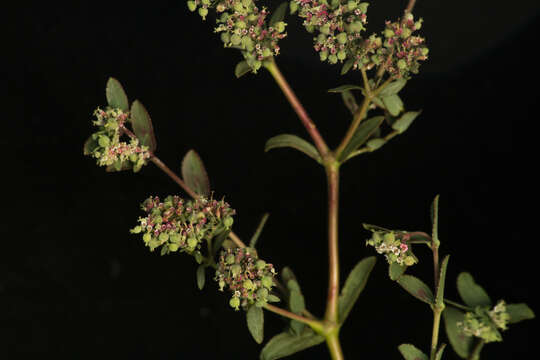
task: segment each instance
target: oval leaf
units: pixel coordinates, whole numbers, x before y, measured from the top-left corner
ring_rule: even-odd
[[[405,132],[415,119],[421,112],[422,111],[418,111],[416,112],[407,112],[404,114],[397,120],[392,124],[392,128],[397,131],[401,134],[401,133]]]
[[[463,272],[458,275],[457,282],[457,288],[459,293],[465,304],[470,307],[483,306],[491,306],[492,304],[491,300],[485,290],[475,282],[471,274],[466,272]]]
[[[447,305],[443,312],[443,316],[445,324],[446,333],[450,343],[455,352],[462,358],[466,359],[470,354],[472,350],[473,346],[473,337],[464,335],[462,331],[458,328],[457,323],[464,321],[464,313],[458,309]]]
[[[340,324],[344,322],[352,309],[359,296],[366,284],[370,274],[375,264],[376,259],[373,255],[360,261],[352,270],[346,280],[340,295],[338,304],[339,320]]]
[[[269,22],[269,26],[273,26],[277,23],[284,20],[287,10],[288,6],[288,2],[282,2],[276,9],[273,13]]]
[[[300,335],[296,335],[286,332],[281,333],[275,336],[265,345],[260,354],[260,360],[276,360],[306,349],[324,342],[325,338],[313,332],[313,330],[306,328]]]
[[[142,145],[148,146],[151,152],[155,152],[157,145],[151,119],[147,111],[143,105],[136,99],[131,106],[131,120],[134,134],[136,135]]]
[[[98,147],[99,147],[98,138],[96,138],[92,134],[85,142],[83,146],[83,153],[84,155],[88,155],[92,154],[94,150]]]
[[[399,79],[392,82],[385,87],[379,94],[379,96],[384,97],[392,95],[398,94],[401,89],[406,85],[407,80],[405,79]]]
[[[349,90],[363,90],[363,87],[356,85],[344,85],[334,88],[328,90],[328,92],[333,93],[340,93]]]
[[[392,116],[397,116],[404,108],[403,102],[402,101],[398,95],[389,95],[391,96],[382,97],[382,101],[385,107]]]
[[[420,350],[413,345],[411,344],[401,344],[398,348],[404,359],[409,360],[428,360],[428,356],[425,354]]]
[[[356,150],[368,140],[368,139],[382,123],[384,120],[384,116],[377,116],[372,118],[368,119],[360,124],[353,135],[350,141],[344,149],[340,155],[340,159],[346,159],[348,155],[352,152]]]
[[[443,306],[444,300],[444,294],[445,284],[446,272],[449,258],[448,254],[443,260],[441,264],[439,277],[439,281],[436,292],[436,304],[440,306]]]
[[[524,303],[517,304],[509,304],[505,307],[510,317],[509,323],[516,323],[524,320],[536,318],[534,312]]]
[[[353,67],[354,63],[354,59],[348,59],[344,64],[341,70],[340,75],[344,75],[348,72],[349,72],[352,67]]]
[[[405,265],[400,265],[397,263],[393,263],[389,265],[389,275],[391,279],[392,280],[396,281],[397,280],[403,275],[406,270],[407,266]]]
[[[110,77],[107,83],[106,88],[106,98],[109,106],[113,108],[118,108],[125,112],[129,111],[129,104],[127,96],[122,86],[118,80],[112,77]]]
[[[264,336],[264,314],[262,308],[255,306],[251,306],[248,310],[246,315],[247,325],[250,332],[254,339],[258,344],[262,343]]]
[[[210,196],[210,186],[208,176],[203,163],[199,155],[193,150],[189,150],[185,156],[182,162],[181,170],[183,179],[189,188],[190,188],[198,194],[204,196]]]
[[[372,139],[367,142],[366,146],[370,151],[374,151],[378,149],[383,146],[386,142],[384,139],[378,138],[374,138],[376,139]]]
[[[283,134],[271,138],[266,142],[265,149],[265,153],[273,148],[288,147],[294,148],[300,151],[312,158],[316,160],[317,162],[322,163],[322,160],[316,148],[312,144],[301,138],[295,135],[287,134]]]
[[[305,300],[301,292],[297,290],[291,290],[289,299],[289,303],[290,309],[293,313],[300,314],[305,310]]]
[[[199,265],[196,271],[197,284],[199,289],[201,290],[204,288],[205,282],[205,265]]]
[[[344,103],[347,108],[348,108],[353,116],[358,109],[359,108],[356,102],[356,100],[354,96],[351,91],[347,90],[341,92],[341,95]]]
[[[235,75],[238,79],[239,78],[244,75],[253,70],[251,68],[248,64],[247,61],[242,61],[238,63],[235,68]]]
[[[413,276],[409,275],[402,275],[397,281],[404,289],[412,295],[420,300],[425,302],[429,304],[434,304],[434,297],[432,291],[424,282],[417,278]]]

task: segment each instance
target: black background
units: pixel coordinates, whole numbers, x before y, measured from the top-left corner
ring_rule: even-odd
[[[107,173],[82,155],[82,144],[92,131],[92,110],[106,104],[104,88],[109,75],[121,80],[131,100],[140,99],[152,115],[158,141],[157,156],[178,172],[182,156],[193,147],[204,160],[216,195],[224,196],[239,213],[234,230],[247,242],[264,211],[272,214],[259,243],[260,255],[280,268],[290,264],[300,280],[310,311],[322,316],[326,294],[326,188],[323,168],[295,150],[262,151],[267,138],[284,132],[308,136],[267,71],[235,80],[233,70],[241,55],[223,47],[212,29],[213,20],[202,23],[198,15],[189,13],[183,1],[159,1],[145,4],[84,2],[60,6],[45,2],[8,15],[13,30],[5,34],[15,48],[12,66],[4,68],[7,89],[4,137],[4,208],[0,262],[0,353],[6,360],[41,355],[73,359],[173,359],[196,358],[255,359],[260,348],[250,337],[242,313],[233,311],[210,279],[202,293],[196,289],[194,260],[186,255],[160,256],[145,249],[141,240],[128,232],[140,214],[138,204],[149,195],[183,194],[170,179],[150,164],[139,173]],[[342,280],[359,259],[375,253],[363,245],[368,233],[360,227],[362,222],[400,229],[429,231],[429,207],[434,195],[440,194],[440,220],[441,254],[451,254],[447,290],[448,297],[456,300],[455,279],[459,271],[470,271],[495,300],[535,303],[533,292],[537,285],[535,234],[523,221],[532,191],[534,160],[520,146],[521,132],[536,121],[537,92],[526,87],[539,79],[534,49],[539,33],[538,2],[449,1],[419,1],[415,13],[425,18],[423,30],[431,51],[429,60],[401,93],[408,109],[424,109],[409,130],[376,152],[356,158],[342,167],[340,219]],[[406,341],[428,350],[431,336],[431,311],[388,279],[384,260],[380,257],[366,288],[341,334],[346,359],[400,359],[396,346]],[[327,88],[361,81],[359,72],[339,77],[339,68],[320,63],[311,48],[311,39],[295,18],[289,20],[289,37],[282,41],[278,64],[330,145],[336,146],[351,120],[338,95],[326,93]],[[483,359],[527,358],[536,322],[531,320],[511,327],[503,343],[486,346]],[[405,3],[386,0],[370,5],[370,31],[381,30],[384,19],[398,17]],[[431,266],[428,249],[416,250],[422,261],[410,271],[431,284]],[[290,359],[327,359],[327,350],[319,345]],[[281,330],[283,323],[274,316],[267,316],[266,339]],[[446,359],[458,359],[448,347]]]

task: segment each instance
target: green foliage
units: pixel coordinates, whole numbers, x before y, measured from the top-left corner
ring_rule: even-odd
[[[446,333],[453,349],[461,358],[465,359],[469,357],[474,345],[473,337],[465,335],[458,326],[459,323],[463,323],[465,314],[460,310],[453,307],[447,306],[443,312],[443,316],[445,324]]]
[[[256,230],[249,243],[249,247],[254,248],[255,248],[257,242],[269,216],[268,212],[267,214],[266,212],[261,219],[261,220]]]
[[[283,134],[270,138],[266,143],[265,148],[265,152],[275,148],[288,147],[294,148],[300,151],[322,164],[322,160],[316,148],[312,144],[301,138],[295,135],[287,134]]]
[[[383,97],[381,99],[384,106],[392,116],[398,116],[404,109],[404,105],[400,97],[396,94],[392,95],[391,95]]]
[[[340,155],[339,160],[347,159],[347,156],[362,146],[377,129],[381,125],[384,120],[384,116],[377,116],[366,120],[359,125],[350,141],[343,151]]]
[[[359,107],[358,106],[356,100],[354,96],[350,90],[346,90],[342,92],[341,91],[341,95],[344,103],[347,108],[351,113],[353,115],[355,114]]]
[[[131,106],[131,118],[130,118],[132,125],[134,134],[135,134],[143,146],[148,146],[151,152],[155,152],[157,145],[154,133],[152,122],[150,117],[147,111],[143,105],[136,99]]]
[[[338,307],[339,315],[338,319],[341,324],[345,321],[361,293],[365,287],[370,274],[376,262],[376,258],[373,256],[362,259],[352,270],[346,280],[339,297]]]
[[[273,337],[263,348],[260,355],[260,360],[277,360],[319,344],[325,341],[324,337],[315,333],[314,331],[306,327],[301,334],[297,335],[287,332],[283,332]]]
[[[328,90],[328,92],[333,93],[341,93],[346,91],[355,90],[363,90],[363,87],[357,85],[353,85],[347,84],[349,85],[342,85],[338,87],[334,88]]]
[[[193,150],[189,150],[186,154],[182,162],[181,170],[183,179],[187,186],[198,194],[202,196],[210,196],[210,188],[209,179],[203,163],[199,155]]]
[[[236,65],[235,70],[235,75],[238,79],[239,78],[248,73],[252,71],[252,69],[247,62],[248,61],[243,60]]]
[[[401,134],[407,130],[408,128],[416,118],[419,114],[420,116],[421,111],[415,111],[417,112],[412,111],[414,112],[407,112],[405,113],[398,119],[392,124],[392,128],[398,132],[400,134]]]
[[[264,313],[262,308],[255,306],[251,306],[248,310],[246,314],[247,325],[250,332],[254,339],[258,344],[262,343],[264,336]]]
[[[435,356],[435,360],[441,360],[442,358],[443,352],[444,354],[444,349],[446,348],[446,344],[443,343],[439,348]]]
[[[270,19],[269,24],[270,26],[274,26],[278,23],[284,20],[285,16],[287,12],[288,4],[288,2],[283,2],[274,10],[271,18]]]
[[[395,262],[394,262],[389,265],[389,276],[392,280],[396,281],[397,280],[405,273],[407,266],[403,264],[401,265]]]
[[[403,79],[398,79],[394,81],[393,81],[383,88],[379,94],[381,98],[397,94],[403,89],[407,82],[407,80],[402,78]]]
[[[438,247],[440,243],[440,241],[438,235],[438,220],[439,198],[439,194],[438,196],[437,194],[432,203],[430,212],[432,225],[432,240],[434,244]]]
[[[429,359],[427,355],[426,355],[420,350],[413,345],[411,344],[401,344],[398,348],[400,352],[405,360],[427,360]]]
[[[466,272],[463,272],[458,275],[457,282],[457,288],[460,295],[466,305],[473,308],[477,306],[491,306],[492,302],[485,290],[475,282],[471,274]]]
[[[535,318],[534,312],[529,308],[527,304],[523,303],[517,304],[509,304],[505,307],[507,311],[510,316],[509,323],[516,323],[521,321]]]
[[[200,290],[201,290],[204,288],[206,277],[206,271],[205,273],[206,265],[204,264],[202,264],[197,267],[196,273],[197,285]]]
[[[411,275],[402,275],[397,281],[405,290],[418,299],[431,305],[435,304],[434,303],[434,296],[431,289],[421,280]]]
[[[106,88],[106,98],[109,106],[113,108],[118,108],[125,112],[129,111],[129,104],[127,96],[122,86],[118,80],[112,77],[110,77],[107,83]]]
[[[436,291],[436,302],[437,306],[444,306],[444,293],[446,277],[446,273],[449,259],[449,255],[447,255],[443,260],[441,264],[440,269],[439,279]]]

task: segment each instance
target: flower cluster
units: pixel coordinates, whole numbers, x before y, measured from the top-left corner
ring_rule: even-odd
[[[185,200],[177,196],[168,196],[162,201],[157,197],[150,197],[142,203],[141,207],[148,215],[143,218],[139,218],[139,225],[130,230],[133,234],[144,233],[143,238],[144,243],[153,251],[160,246],[162,255],[178,251],[194,255],[198,262],[202,261],[201,244],[204,239],[210,240],[216,234],[217,230],[228,229],[232,226],[235,212],[224,200],[219,201],[212,199],[201,198],[194,200]]]
[[[220,291],[227,287],[233,294],[229,302],[230,306],[237,310],[241,307],[246,310],[249,306],[254,304],[260,307],[264,306],[270,299],[270,292],[273,285],[273,279],[277,274],[272,264],[267,263],[263,260],[259,259],[254,249],[248,248],[236,248],[234,249],[227,249],[221,252],[215,277],[214,279],[219,283]]]
[[[298,8],[298,15],[304,19],[303,24],[310,33],[317,29],[318,34],[314,39],[314,48],[319,53],[321,61],[327,61],[332,64],[346,60],[352,58],[356,67],[370,47],[373,47],[372,40],[366,40],[361,36],[361,32],[365,30],[364,26],[367,22],[367,14],[368,3],[357,0],[333,0],[330,4],[324,0],[294,0],[290,7],[294,11]]]
[[[89,155],[97,159],[98,166],[106,166],[110,169],[121,170],[132,168],[134,172],[138,172],[151,156],[147,146],[140,146],[138,138],[131,138],[129,143],[120,140],[122,135],[121,130],[128,119],[129,115],[121,110],[109,107],[105,110],[98,108],[93,112],[96,118],[93,124],[99,127],[98,131],[92,134],[85,145],[85,154]]]
[[[510,317],[507,311],[505,302],[501,300],[490,311],[488,307],[477,307],[474,312],[466,312],[463,322],[459,322],[458,325],[466,336],[474,336],[480,338],[487,342],[503,341],[498,329],[505,330],[507,329],[507,324],[510,319]]]
[[[221,33],[221,39],[224,43],[225,47],[234,47],[240,49],[247,63],[255,73],[262,66],[262,62],[266,59],[279,54],[280,48],[277,42],[286,36],[285,30],[286,24],[280,21],[270,26],[267,24],[268,10],[264,7],[259,8],[255,5],[254,0],[219,0],[212,3],[208,0],[193,0],[188,2],[188,7],[192,12],[197,9],[202,18],[205,19],[208,12],[208,8],[215,7],[218,16],[216,21],[218,25],[215,29],[215,33]]]
[[[407,233],[403,232],[393,232],[373,231],[371,239],[367,240],[366,244],[374,247],[379,254],[385,254],[386,261],[390,264],[395,263],[402,265],[410,266],[418,262],[417,259],[411,251],[410,246],[406,244],[407,237]]]
[[[422,19],[415,22],[412,14],[408,12],[402,21],[393,22],[387,21],[385,30],[383,31],[384,41],[383,46],[377,50],[375,54],[371,58],[373,64],[378,65],[382,63],[386,71],[396,78],[408,77],[410,73],[418,74],[419,65],[419,61],[426,61],[429,50],[424,45],[425,39],[419,36],[412,36],[413,32],[421,28],[422,23]]]

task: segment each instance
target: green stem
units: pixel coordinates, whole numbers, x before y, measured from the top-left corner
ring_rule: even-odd
[[[343,355],[339,338],[339,334],[337,330],[336,332],[330,334],[326,337],[326,341],[331,357],[332,360],[344,360],[344,356]]]
[[[366,94],[363,101],[359,111],[356,112],[352,122],[343,139],[338,147],[335,152],[337,158],[339,159],[341,154],[345,148],[349,143],[353,136],[360,123],[365,117],[371,101],[371,96]]]
[[[438,344],[438,340],[440,325],[440,321],[443,309],[437,306],[434,310],[434,316],[432,334],[431,353],[430,360],[434,360],[437,352]]]
[[[479,360],[480,356],[480,353],[485,343],[484,340],[479,340],[475,346],[471,354],[467,360]]]
[[[317,128],[298,99],[286,80],[273,59],[265,63],[265,67],[271,74],[298,116],[312,139],[322,158],[325,158],[329,152],[329,150],[324,140],[321,136]]]
[[[453,301],[446,299],[444,299],[444,302],[454,307],[467,311],[473,311],[474,309],[470,307],[465,306]]]
[[[323,325],[321,321],[314,319],[307,318],[303,316],[294,313],[275,306],[270,304],[265,304],[264,307],[266,310],[270,311],[287,318],[301,322],[311,327],[318,332],[323,332]]]
[[[329,262],[329,276],[328,291],[325,318],[328,322],[338,324],[338,308],[339,286],[339,264],[338,241],[338,211],[339,189],[339,163],[334,161],[326,165],[326,170],[328,185],[328,240]]]

